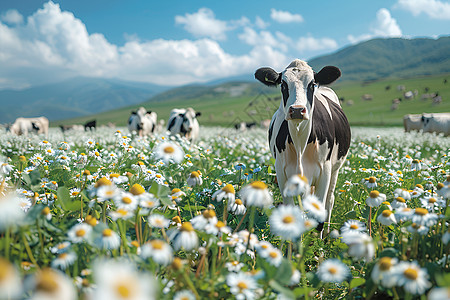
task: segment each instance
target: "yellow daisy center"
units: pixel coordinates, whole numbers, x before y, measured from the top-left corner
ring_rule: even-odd
[[[200,175],[197,171],[193,171],[192,173],[191,171],[190,177],[192,178],[196,178],[200,177]]]
[[[230,193],[235,194],[235,190],[233,186],[231,184],[227,184],[226,186],[222,188],[222,192],[223,191],[227,193]]]
[[[194,230],[190,222],[184,222],[181,227],[180,230],[182,231],[193,232]]]
[[[427,202],[432,204],[438,201],[434,198],[429,198],[428,200],[429,201]]]
[[[405,203],[406,202],[404,198],[402,197],[397,197],[396,200],[398,202]]]
[[[145,193],[145,189],[139,184],[135,183],[137,184],[135,184],[130,188],[129,192],[134,195],[139,195]]]
[[[58,288],[58,283],[56,278],[55,277],[55,272],[50,269],[44,269],[37,278],[36,290],[51,294],[55,292]]]
[[[419,215],[423,216],[428,214],[428,213],[427,209],[423,208],[416,208],[415,210],[415,214],[418,215]]]
[[[350,227],[351,229],[355,229],[355,230],[359,228],[359,226],[355,224],[351,224]]]
[[[380,193],[378,191],[374,190],[370,192],[369,196],[372,198],[376,198],[378,197]]]
[[[175,152],[175,148],[173,146],[169,145],[165,147],[164,147],[163,151],[165,152],[163,153],[169,154],[173,154]]]
[[[163,249],[164,245],[164,242],[160,240],[152,240],[150,243],[152,247],[153,248],[157,250],[159,250]]]
[[[86,230],[82,229],[78,229],[75,233],[77,237],[81,237],[85,236],[86,232]]]
[[[390,210],[383,210],[382,215],[382,216],[386,218],[390,216],[392,213]]]
[[[111,229],[107,228],[108,229],[104,229],[102,233],[103,235],[103,237],[111,237],[113,233],[113,231]]]
[[[337,273],[338,272],[337,268],[333,267],[330,267],[328,270],[329,273],[333,275]]]
[[[122,200],[123,203],[127,204],[131,204],[132,203],[132,199],[129,197],[123,197]]]
[[[203,211],[203,217],[207,219],[209,219],[215,217],[216,215],[215,211],[207,209],[208,210]]]
[[[95,186],[97,188],[101,186],[107,186],[112,185],[112,182],[108,179],[105,177],[100,178],[96,183]],[[85,171],[87,171],[86,169]]]
[[[408,268],[403,272],[404,276],[410,280],[416,280],[418,276],[418,273],[416,269],[410,268]]]
[[[369,181],[368,179],[369,183],[375,183],[376,182],[376,178],[374,177],[369,177]]]
[[[392,266],[392,259],[389,257],[382,257],[379,262],[379,268],[381,271],[385,271],[389,270]]]
[[[235,204],[238,205],[242,205],[243,203],[241,199],[235,199]]]
[[[286,216],[282,219],[283,223],[288,224],[295,222],[294,221],[294,217],[292,215],[288,215]]]
[[[248,288],[248,286],[245,282],[241,281],[237,283],[237,287],[241,290],[240,291],[244,290]]]
[[[255,181],[250,184],[254,189],[258,189],[262,190],[267,188],[267,185],[263,182],[259,181]]]

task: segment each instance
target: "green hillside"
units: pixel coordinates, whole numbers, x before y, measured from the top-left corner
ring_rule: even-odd
[[[142,105],[148,110],[156,111],[159,119],[167,119],[172,108],[192,107],[196,110],[202,112],[199,122],[203,125],[211,125],[229,126],[241,120],[251,122],[250,114],[258,121],[264,118],[270,118],[279,105],[280,93],[276,88],[269,89],[257,82],[255,83],[230,83],[209,87],[201,86],[201,92],[196,93],[192,87],[183,94],[182,89],[175,93],[171,90],[170,95],[163,93],[161,102],[156,98],[151,101],[125,108],[102,113],[81,118],[52,122],[52,126],[63,124],[81,124],[89,120],[96,119],[99,124],[114,123],[118,126],[125,126],[131,111]],[[338,82],[332,86],[340,98],[344,100],[342,105],[351,125],[384,126],[402,126],[402,116],[409,113],[436,112],[450,112],[450,82],[444,83],[446,79],[450,81],[450,74],[407,79],[393,79],[370,82],[352,82],[346,81]],[[426,93],[426,87],[429,93],[438,93],[442,98],[442,103],[433,106],[431,99],[421,100],[421,96]],[[417,90],[418,96],[411,100],[405,100],[402,92],[397,90],[398,85],[404,85],[406,91]],[[245,84],[245,90],[241,91],[241,95],[237,96],[230,93],[230,88],[237,87],[242,89]],[[396,110],[391,110],[392,100],[399,97],[403,98]],[[372,101],[362,100],[364,94],[372,95]],[[391,86],[387,91],[386,86]],[[352,101],[354,105],[349,105]]]

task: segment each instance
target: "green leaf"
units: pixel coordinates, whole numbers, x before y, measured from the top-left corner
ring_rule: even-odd
[[[276,291],[283,294],[283,295],[289,299],[295,299],[295,295],[290,289],[286,288],[281,285],[275,280],[270,280],[269,283],[270,286]]]
[[[397,257],[399,251],[397,249],[393,248],[386,248],[380,253],[379,257],[381,258],[382,257]]]
[[[57,196],[62,208],[66,211],[76,211],[81,209],[81,202],[79,201],[73,201],[70,196],[70,193],[68,188],[64,186],[58,188],[57,192]]]
[[[356,219],[357,217],[357,212],[353,210],[350,211],[345,214],[345,219]]]
[[[367,281],[363,278],[360,278],[356,277],[358,278],[353,278],[350,283],[350,289],[352,289],[361,285],[365,283]]]
[[[286,259],[283,258],[281,265],[278,267],[275,279],[281,284],[284,285],[290,284],[289,283],[292,276],[292,266],[290,261]]]
[[[171,191],[169,187],[157,184],[156,181],[155,183],[154,181],[149,190],[149,192],[159,199],[166,205],[171,205],[172,203],[169,197],[168,196],[170,195]]]

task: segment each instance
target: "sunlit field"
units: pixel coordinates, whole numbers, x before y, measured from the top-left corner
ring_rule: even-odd
[[[312,189],[299,175],[292,178],[284,192],[279,190],[265,130],[257,129],[240,132],[230,129],[201,127],[199,140],[193,144],[179,138],[161,134],[151,138],[132,137],[126,129],[99,128],[93,133],[73,132],[64,135],[57,129],[50,130],[50,137],[39,136],[19,137],[0,132],[0,299],[234,299],[447,299],[450,294],[449,260],[450,138],[431,134],[405,133],[399,128],[353,128],[350,152],[339,176],[331,224],[325,224],[322,236],[315,228],[324,219],[325,211],[320,201],[308,192]],[[281,194],[285,192],[296,194],[296,206],[282,205]]]

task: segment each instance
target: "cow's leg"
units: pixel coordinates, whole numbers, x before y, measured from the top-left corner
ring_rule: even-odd
[[[332,173],[331,162],[326,160],[322,167],[320,176],[319,177],[316,185],[315,194],[319,200],[320,202],[321,200],[324,206],[326,210],[327,208],[327,198],[330,185],[330,181]],[[322,232],[321,233],[321,238],[323,234],[322,228],[323,229],[324,224],[320,222],[317,229]],[[325,221],[329,223],[329,216],[331,215],[331,211],[327,211],[327,217]]]
[[[291,197],[285,197],[283,191],[284,193],[284,189],[287,179],[288,179],[285,170],[285,163],[286,159],[285,155],[282,155],[285,153],[280,153],[276,154],[278,155],[275,162],[275,169],[279,188],[281,193],[283,197],[283,203],[286,204],[293,204],[293,198]]]
[[[290,178],[295,175],[303,173],[302,167],[300,161],[299,155],[295,148],[293,144],[287,144],[286,150],[282,152],[284,162],[282,162],[285,176],[284,177],[285,183]],[[293,197],[286,197],[283,195],[283,202],[288,205],[293,205],[295,201]],[[280,187],[280,192],[283,194],[285,185],[283,183],[283,188]]]

